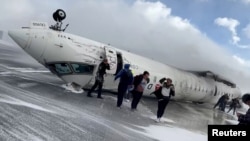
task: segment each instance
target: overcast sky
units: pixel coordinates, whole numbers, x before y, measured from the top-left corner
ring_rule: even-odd
[[[210,70],[226,77],[236,83],[240,87],[243,92],[250,92],[249,83],[250,85],[250,24],[250,0],[163,0],[161,1],[151,0],[59,0],[1,0],[0,11],[0,30],[6,31],[9,29],[17,29],[23,26],[28,26],[31,20],[46,21],[50,24],[54,24],[52,14],[55,10],[60,8],[65,10],[67,15],[63,25],[70,24],[66,32],[68,32],[105,43],[109,43],[115,47],[127,50],[162,62],[180,68],[190,70]],[[9,37],[5,34],[4,39],[10,41]]]

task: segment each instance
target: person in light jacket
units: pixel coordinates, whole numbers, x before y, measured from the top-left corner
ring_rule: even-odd
[[[172,85],[172,80],[169,78],[163,78],[158,82],[160,82],[162,86],[159,88],[154,92],[152,93],[157,97],[158,101],[158,105],[157,116],[156,122],[160,122],[160,120],[164,113],[165,109],[168,104],[171,97],[171,96],[175,96],[175,89],[173,83]]]

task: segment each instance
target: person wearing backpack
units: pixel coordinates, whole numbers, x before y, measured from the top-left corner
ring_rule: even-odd
[[[157,117],[156,122],[160,122],[160,120],[164,113],[165,109],[168,104],[171,97],[171,96],[175,96],[175,91],[173,83],[172,85],[172,80],[169,78],[162,78],[159,82],[163,85],[160,88],[153,92],[157,98],[158,100],[158,104]],[[166,79],[166,83],[165,81]]]
[[[144,73],[136,76],[135,75],[133,83],[134,87],[134,88],[131,93],[132,93],[133,97],[133,99],[131,105],[131,110],[133,111],[137,109],[137,106],[143,94],[143,92],[146,86],[149,82],[149,73],[148,71],[144,71]]]
[[[130,68],[130,64],[125,64],[123,69],[116,75],[114,80],[118,79],[119,77],[120,79],[120,81],[118,87],[117,103],[117,107],[120,108],[122,104],[124,95],[125,95],[128,89],[129,85],[132,85],[133,81],[133,75],[130,69],[128,68]]]

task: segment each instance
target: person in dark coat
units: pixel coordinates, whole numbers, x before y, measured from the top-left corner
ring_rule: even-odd
[[[118,87],[117,103],[117,107],[119,107],[119,109],[122,104],[124,95],[125,95],[128,89],[128,86],[133,84],[133,75],[130,69],[129,70],[130,64],[125,64],[124,67],[124,69],[123,69],[116,75],[114,80],[118,79],[119,77],[120,79],[120,81]]]
[[[106,74],[106,70],[110,70],[110,66],[107,59],[104,59],[99,65],[96,75],[95,80],[96,78],[95,83],[90,90],[87,95],[88,97],[92,97],[91,93],[95,90],[98,85],[98,94],[97,98],[103,99],[102,95],[101,97],[103,83],[104,81],[104,75]]]
[[[222,110],[224,106],[224,104],[227,98],[228,99],[229,98],[228,94],[225,94],[219,98],[217,102],[214,106],[213,108],[215,109],[218,105],[219,107],[219,109]]]
[[[227,113],[229,113],[233,108],[233,116],[235,114],[236,108],[239,103],[238,99],[237,98],[233,98],[235,99],[232,99],[230,106],[230,107]]]
[[[132,93],[133,98],[131,104],[131,110],[133,111],[137,109],[137,106],[143,94],[143,92],[146,86],[149,82],[149,73],[148,71],[144,71],[144,73],[139,75],[137,75],[134,77],[134,81],[133,82],[134,88],[131,93]]]
[[[239,124],[240,125],[245,125],[249,126],[250,124],[250,94],[244,94],[242,97],[242,99],[243,103],[244,103],[249,106],[249,108],[245,115],[243,114],[237,113]]]
[[[221,100],[221,101],[219,105],[219,110],[223,111],[224,113],[225,111],[225,109],[229,99],[228,93],[225,98]]]
[[[158,103],[157,118],[156,122],[160,122],[160,120],[164,113],[165,109],[168,104],[171,97],[171,96],[175,96],[175,91],[173,83],[172,85],[172,80],[169,78],[162,78],[159,82],[163,85],[160,87],[154,92],[152,93],[157,97],[158,101]],[[165,81],[166,79],[166,83]]]

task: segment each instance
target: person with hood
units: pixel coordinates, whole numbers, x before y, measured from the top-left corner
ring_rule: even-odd
[[[169,78],[161,78],[159,82],[163,85],[161,86],[154,92],[152,93],[157,97],[158,101],[158,105],[157,116],[156,122],[160,122],[160,120],[164,113],[165,109],[168,104],[171,97],[171,96],[175,96],[175,91],[173,83],[172,85],[172,80]]]
[[[130,68],[130,64],[125,64],[123,69],[116,75],[114,80],[118,80],[116,79],[120,78],[120,81],[118,87],[117,103],[117,107],[119,107],[120,108],[122,104],[124,95],[125,95],[127,91],[129,86],[132,85],[133,81],[133,75],[130,69],[128,68]]]
[[[250,94],[244,94],[242,97],[242,99],[243,103],[249,106],[249,108],[247,112],[246,113],[246,114],[237,113],[237,115],[239,123],[238,125],[245,125],[249,126],[250,124]]]
[[[134,86],[133,85],[129,85],[127,90],[124,96],[124,97],[126,100],[126,102],[130,102],[131,92],[134,88]],[[133,76],[134,76],[134,73],[132,69],[131,71]]]

